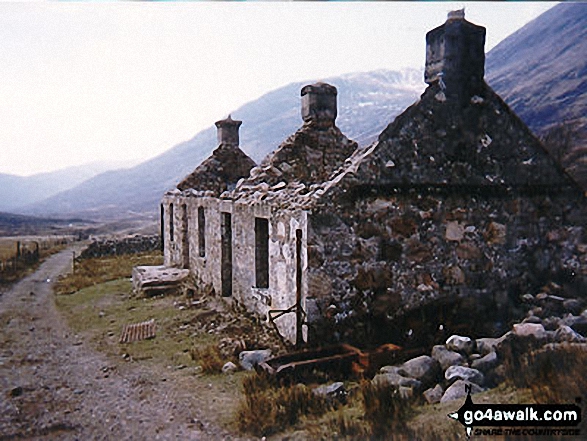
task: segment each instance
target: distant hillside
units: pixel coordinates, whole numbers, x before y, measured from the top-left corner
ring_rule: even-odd
[[[70,167],[53,172],[38,174],[26,177],[0,173],[0,211],[12,211],[27,205],[34,204],[58,193],[75,187],[83,182],[108,170],[123,167],[122,163],[108,161],[110,162],[97,162],[78,166]]]
[[[486,80],[530,127],[536,134],[562,145],[562,162],[578,181],[587,187],[587,3],[563,3],[554,7],[503,41],[487,54]],[[172,148],[158,157],[127,170],[104,173],[29,208],[27,212],[64,216],[73,213],[86,217],[125,216],[134,212],[149,212],[155,216],[163,192],[173,187],[211,153],[216,146],[215,128],[211,127],[199,133],[193,138]],[[362,144],[371,142],[401,112],[414,102],[425,89],[422,72],[417,70],[399,72],[382,70],[373,72],[350,74],[324,80],[337,86],[339,93],[339,115],[337,124],[346,135]],[[233,117],[243,120],[241,131],[241,148],[258,162],[301,125],[300,108],[300,88],[311,80],[288,85],[267,94],[233,112]],[[227,115],[218,115],[219,120]]]
[[[566,144],[564,153],[554,152],[556,156],[561,156],[562,163],[587,190],[587,3],[561,3],[547,11],[500,43],[488,54],[486,63],[487,81],[537,135],[541,136],[560,144]],[[561,131],[560,124],[565,124],[567,129]],[[572,139],[566,139],[570,130]]]
[[[26,213],[39,213],[63,216],[72,213],[94,218],[123,215],[147,211],[155,213],[164,191],[173,187],[206,158],[216,146],[216,129],[212,127],[199,133],[192,139],[174,147],[160,156],[127,170],[106,172],[87,181],[73,189],[63,192],[27,209]],[[424,89],[421,71],[407,70],[402,72],[388,71],[350,74],[324,80],[338,87],[339,115],[336,122],[345,134],[361,143],[368,143],[374,140],[377,136],[394,117],[415,101]],[[311,80],[287,85],[243,106],[232,113],[232,117],[243,120],[240,135],[242,149],[255,160],[259,161],[302,125],[300,110],[300,89]],[[218,115],[219,120],[227,115]]]
[[[57,219],[34,217],[2,212],[0,212],[0,236],[25,235],[54,234],[70,234],[70,227],[78,227],[89,223],[80,219]]]

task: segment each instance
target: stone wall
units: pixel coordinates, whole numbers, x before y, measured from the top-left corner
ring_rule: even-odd
[[[165,266],[189,268],[197,285],[196,290],[203,293],[212,293],[267,319],[269,310],[285,310],[296,304],[296,230],[301,230],[301,270],[306,271],[307,216],[304,210],[275,210],[268,204],[239,203],[207,196],[190,196],[177,194],[165,196],[163,200],[164,214],[164,230],[166,244],[164,256]],[[269,236],[268,247],[269,281],[267,288],[256,286],[256,255],[255,218],[267,219]],[[223,213],[231,213],[232,272],[230,296],[223,288],[222,267],[222,243]],[[289,313],[274,321],[282,336],[293,342],[296,337],[296,322],[294,313]],[[205,255],[200,257],[198,215],[198,207],[203,207],[205,216]],[[302,306],[304,306],[307,289],[304,276],[302,280]],[[173,239],[171,241],[170,208],[173,204]],[[184,251],[187,244],[188,252]],[[184,205],[186,213],[184,218]]]
[[[81,259],[107,256],[131,254],[154,251],[159,251],[161,248],[161,239],[159,235],[147,236],[141,236],[137,235],[132,237],[100,240],[94,240],[79,256]]]
[[[587,235],[585,209],[581,212],[578,207],[584,205],[582,200],[541,196],[527,197],[508,196],[494,198],[471,194],[426,194],[410,192],[393,196],[363,195],[354,200],[319,209],[310,217],[311,233],[308,246],[309,276],[309,308],[313,311],[314,339],[380,343],[389,342],[417,346],[435,343],[451,332],[466,332],[471,336],[500,335],[521,312],[517,307],[523,294],[539,292],[540,287],[551,282],[561,285],[566,296],[573,297],[587,293]]]

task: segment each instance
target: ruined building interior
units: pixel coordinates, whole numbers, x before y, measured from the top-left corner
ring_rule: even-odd
[[[337,88],[324,82],[305,86],[301,91],[302,126],[257,166],[239,147],[239,122],[230,117],[217,123],[219,145],[212,155],[161,200],[161,216],[165,267],[189,271],[196,286],[275,323],[281,335],[293,342],[324,343],[342,341],[364,346],[392,342],[407,345],[432,344],[431,340],[466,328],[469,335],[498,335],[518,312],[519,298],[552,280],[571,292],[584,291],[586,278],[585,211],[584,194],[524,124],[484,81],[485,28],[469,23],[459,11],[426,35],[425,89],[420,99],[392,121],[373,144],[360,147],[337,129]]]

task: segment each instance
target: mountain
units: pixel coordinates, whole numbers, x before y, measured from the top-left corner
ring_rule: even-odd
[[[587,189],[587,3],[562,3],[552,8],[504,40],[488,53],[486,59],[486,80],[537,135],[543,137],[553,149],[559,149],[562,162],[574,177]],[[85,217],[118,216],[140,212],[156,213],[162,194],[174,186],[208,156],[216,146],[215,128],[211,127],[155,158],[130,169],[101,174],[73,188],[28,208],[25,212],[66,216],[74,213]],[[362,144],[369,143],[401,112],[416,100],[425,88],[421,70],[393,71],[382,70],[373,72],[349,74],[324,80],[338,87],[339,115],[336,123],[346,135]],[[313,80],[291,84],[268,93],[233,112],[232,117],[243,120],[240,137],[242,149],[258,162],[301,126],[299,89]]]
[[[216,148],[216,128],[212,127],[199,133],[193,138],[176,146],[159,156],[130,169],[106,172],[91,179],[74,188],[49,198],[22,211],[26,213],[67,216],[73,213],[87,217],[98,218],[122,216],[147,211],[155,213],[164,192],[174,187]],[[368,143],[374,140],[393,118],[416,100],[425,87],[421,71],[410,69],[399,72],[383,70],[365,73],[354,73],[324,80],[338,87],[339,115],[336,123],[346,135],[360,143]],[[241,148],[257,162],[277,147],[287,137],[302,125],[300,110],[300,89],[311,81],[290,84],[268,93],[234,111],[231,116],[244,122],[240,131]],[[226,115],[218,115],[219,120]]]
[[[55,219],[27,216],[9,213],[0,212],[0,237],[5,236],[39,235],[58,234],[62,234],[67,235],[72,234],[81,228],[92,224],[92,222],[84,221],[80,219]]]
[[[107,161],[105,162],[96,162],[78,166],[69,167],[53,172],[37,174],[26,177],[0,173],[0,211],[10,211],[17,210],[21,207],[36,203],[61,192],[75,187],[83,182],[108,170],[124,166],[119,162]]]
[[[504,40],[488,53],[486,61],[486,80],[535,133],[544,139],[548,148],[564,150],[553,152],[572,175],[587,189],[587,3],[564,2],[550,9]]]

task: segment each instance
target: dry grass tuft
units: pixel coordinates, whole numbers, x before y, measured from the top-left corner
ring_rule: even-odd
[[[532,350],[526,353],[517,353],[513,350],[508,352],[505,361],[508,379],[518,388],[530,388],[535,401],[540,404],[559,404],[571,402],[576,398],[587,399],[587,378],[584,374],[587,363],[587,351],[583,346],[574,344],[559,344],[555,345],[549,345],[543,348]]]
[[[201,347],[195,347],[191,349],[190,353],[192,360],[196,361],[202,367],[202,371],[207,374],[216,374],[221,373],[224,363],[221,352],[217,345],[212,344]]]
[[[244,396],[237,411],[237,415],[239,430],[258,436],[264,436],[279,432],[298,423],[302,417],[312,416],[317,417],[332,409],[332,405],[323,397],[314,394],[310,388],[301,384],[290,386],[278,386],[270,382],[267,376],[252,374],[243,379],[243,388]]]
[[[373,384],[369,381],[363,381],[360,386],[361,393],[364,411],[364,420],[369,426],[371,437],[375,439],[405,439],[399,435],[405,435],[407,430],[407,426],[406,422],[410,416],[412,411],[413,401],[402,398],[397,390],[391,387]]]
[[[315,438],[326,439],[331,439],[351,441],[357,441],[369,439],[370,433],[368,428],[363,420],[354,418],[343,411],[338,411],[327,419],[323,427],[326,428],[327,434],[321,433]]]

